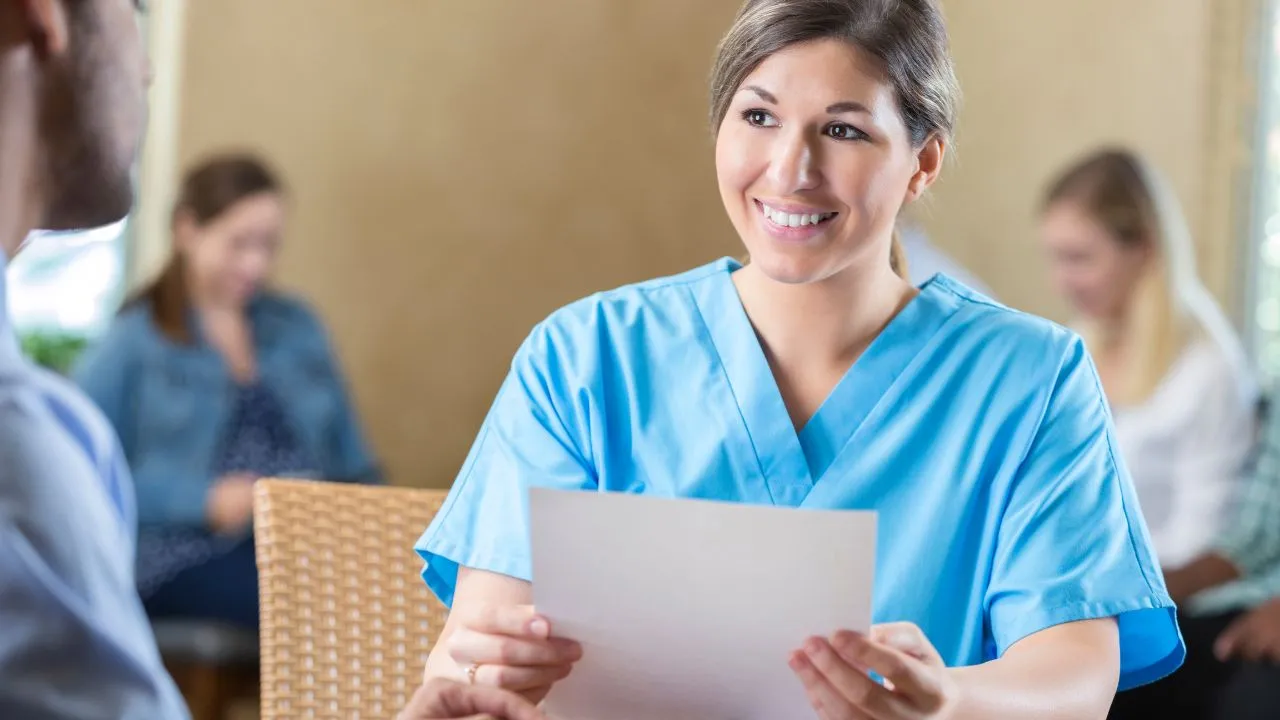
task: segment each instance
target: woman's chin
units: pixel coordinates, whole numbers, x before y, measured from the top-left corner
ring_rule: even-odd
[[[255,284],[247,284],[237,283],[226,288],[222,294],[223,302],[227,305],[233,307],[244,307],[250,303],[260,290],[259,286]]]
[[[751,254],[751,263],[761,274],[774,282],[791,285],[801,285],[822,281],[834,273],[828,258],[821,254],[804,254],[769,252]]]

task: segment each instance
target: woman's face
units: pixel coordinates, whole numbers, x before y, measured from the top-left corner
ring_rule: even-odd
[[[180,248],[195,284],[216,301],[233,304],[244,304],[263,286],[273,270],[284,227],[284,206],[279,194],[264,192],[244,198],[204,225],[198,225],[189,217],[179,217],[177,233]]]
[[[918,196],[937,176],[944,150],[942,142],[932,138],[920,148],[913,147],[892,88],[872,59],[857,48],[839,40],[820,40],[790,46],[764,60],[743,82],[732,101],[716,137],[716,161],[720,192],[729,216],[756,266],[777,281],[799,284],[824,280],[852,267],[868,268],[879,262],[887,269],[892,228],[902,205]]]
[[[1042,238],[1048,253],[1053,279],[1058,290],[1079,314],[1094,320],[1111,320],[1121,317],[1145,267],[1148,253],[1144,247],[1119,241],[1110,230],[1078,203],[1066,199],[1050,205],[1042,220]]]

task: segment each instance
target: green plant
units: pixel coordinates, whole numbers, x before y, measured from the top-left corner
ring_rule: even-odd
[[[87,345],[87,338],[78,334],[56,331],[34,331],[21,334],[20,340],[23,351],[34,362],[61,374],[67,374],[78,356]]]

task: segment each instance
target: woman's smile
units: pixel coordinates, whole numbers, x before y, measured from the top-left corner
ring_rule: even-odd
[[[786,242],[808,242],[825,233],[833,219],[837,217],[838,213],[815,207],[778,202],[767,202],[756,198],[755,203],[762,228],[773,238]]]

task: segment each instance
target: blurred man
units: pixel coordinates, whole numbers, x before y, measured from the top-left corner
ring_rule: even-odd
[[[1117,697],[1111,716],[1114,720],[1163,717],[1221,720],[1273,720],[1280,717],[1280,417],[1273,412],[1268,420],[1261,455],[1239,501],[1238,518],[1216,542],[1216,549],[1166,573],[1167,589],[1181,608],[1180,622],[1188,653],[1184,666],[1169,678]]]
[[[4,267],[33,228],[59,230],[101,226],[124,217],[132,203],[130,168],[142,132],[147,67],[131,0],[0,0],[0,536],[0,718],[186,718],[182,700],[163,667],[133,583],[134,491],[114,435],[96,409],[66,382],[34,367],[22,358],[5,302]]]
[[[65,230],[103,225],[125,217],[132,203],[130,168],[142,134],[147,67],[135,16],[135,0],[0,0],[0,718],[63,720],[94,718],[164,720],[188,717],[180,696],[163,667],[134,585],[134,490],[117,441],[100,413],[66,382],[38,369],[22,357],[6,307],[5,266],[34,228]],[[438,683],[422,687],[402,716],[407,720],[441,720],[485,714],[509,720],[539,720],[542,716],[530,705],[506,693],[452,683]]]

